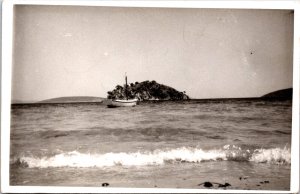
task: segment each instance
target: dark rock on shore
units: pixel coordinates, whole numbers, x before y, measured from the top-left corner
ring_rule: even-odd
[[[223,187],[232,186],[228,183],[224,183],[226,184],[219,184],[219,187]]]
[[[269,181],[268,181],[263,181],[259,183],[264,184],[269,183]]]
[[[131,83],[126,87],[125,84],[123,87],[119,85],[116,86],[114,90],[108,92],[108,94],[107,98],[110,99],[125,99],[127,95],[129,99],[135,98],[141,101],[146,100],[187,100],[191,98],[184,93],[186,92],[180,92],[171,87],[161,84],[160,84],[155,81],[144,81],[140,83],[139,82]]]
[[[109,183],[102,183],[102,187],[106,187],[109,186]]]
[[[240,180],[249,178],[247,177],[239,177]]]
[[[231,186],[231,184],[227,183],[224,184],[212,182],[204,182],[197,185],[199,186],[203,185],[205,187],[209,188],[213,187],[215,186],[214,185],[218,187],[215,187],[215,188],[219,187],[217,188],[225,188]]]
[[[212,187],[213,186],[212,183],[208,182],[204,182],[204,187]]]

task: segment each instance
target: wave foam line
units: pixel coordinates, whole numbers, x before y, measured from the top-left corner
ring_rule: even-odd
[[[235,161],[248,161],[261,163],[290,164],[290,149],[284,148],[264,149],[248,150],[244,150],[233,148],[224,147],[223,149],[206,151],[196,148],[188,148],[184,147],[171,150],[156,150],[152,152],[118,153],[92,154],[82,153],[76,151],[58,154],[54,156],[50,157],[34,158],[36,157],[21,157],[15,162],[22,166],[33,168],[62,167],[105,167],[121,165],[128,166],[162,165],[166,163],[178,163],[182,162],[195,163],[199,163],[205,161],[232,160]]]
[[[291,162],[291,153],[290,149],[285,148],[281,149],[279,148],[275,148],[273,149],[256,149],[251,158],[250,157],[250,161],[252,161],[260,163],[270,163],[283,164],[285,163],[290,164]]]

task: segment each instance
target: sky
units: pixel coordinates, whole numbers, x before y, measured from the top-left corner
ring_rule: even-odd
[[[12,100],[35,101],[64,96],[92,96],[107,97],[107,91],[113,90],[117,84],[124,85],[124,76],[126,71],[129,83],[138,81],[153,80],[181,91],[185,91],[192,98],[227,98],[258,97],[276,90],[292,87],[293,61],[293,20],[294,14],[289,10],[222,9],[176,8],[133,8],[111,7],[62,6],[16,5],[14,22],[13,67],[12,94]]]

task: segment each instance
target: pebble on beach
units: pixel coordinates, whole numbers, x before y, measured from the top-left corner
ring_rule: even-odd
[[[213,186],[212,183],[208,182],[204,182],[204,186],[207,187],[212,187]]]
[[[262,184],[269,183],[269,181],[261,181],[263,182],[259,182]]]
[[[228,183],[224,183],[226,184],[219,184],[219,187],[223,187],[232,186]]]
[[[221,187],[225,188],[229,186],[231,186],[231,184],[227,183],[223,184],[219,183],[203,182],[205,183],[201,183],[197,185],[199,186],[203,185],[205,187],[209,187],[207,188],[213,187],[213,183],[214,184],[218,185],[219,189]]]
[[[212,187],[213,186],[211,182],[206,182],[198,184],[198,186],[204,185],[204,187]]]

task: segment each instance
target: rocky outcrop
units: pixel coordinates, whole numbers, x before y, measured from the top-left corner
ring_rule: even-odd
[[[126,95],[129,99],[135,98],[141,101],[146,100],[188,100],[189,98],[190,97],[185,94],[185,92],[180,92],[171,87],[161,84],[160,84],[155,81],[144,81],[140,83],[139,82],[131,83],[127,86],[127,90],[125,85],[123,86],[117,85],[114,90],[108,92],[108,94],[107,98],[110,99],[126,99]]]

